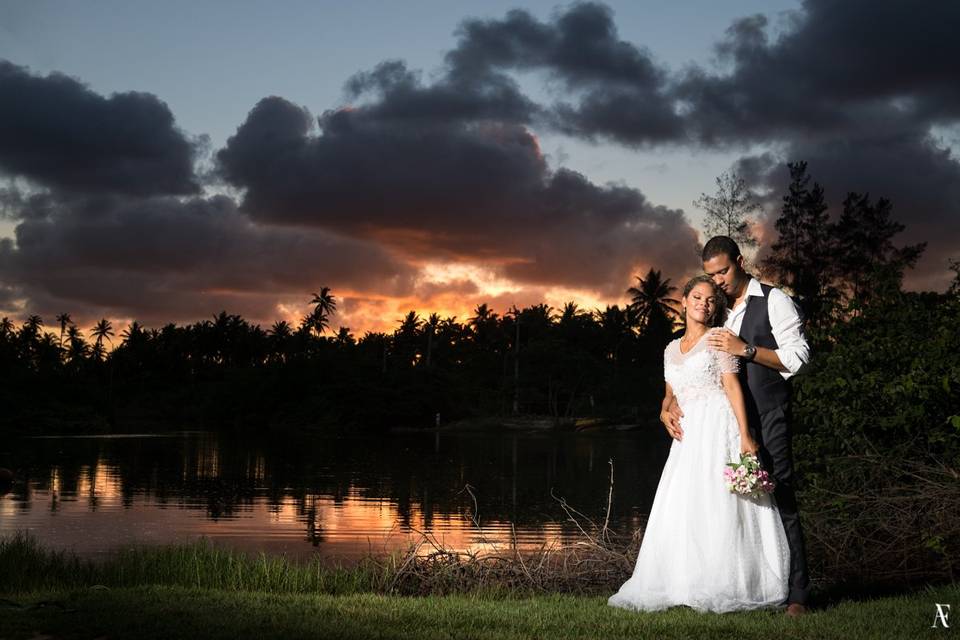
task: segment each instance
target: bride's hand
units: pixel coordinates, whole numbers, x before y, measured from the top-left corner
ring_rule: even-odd
[[[745,437],[741,434],[741,453],[751,453],[755,455],[759,452],[759,447],[756,442],[752,437],[748,436]]]

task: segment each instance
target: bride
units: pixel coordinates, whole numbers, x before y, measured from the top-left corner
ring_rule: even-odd
[[[723,296],[709,276],[698,276],[687,282],[682,295],[686,332],[667,346],[664,355],[667,407],[674,394],[683,410],[682,439],[673,441],[661,476],[632,576],[608,600],[608,605],[641,611],[655,611],[682,604],[702,612],[722,612],[779,606],[788,596],[789,548],[781,520],[769,493],[755,499],[730,493],[723,480],[725,463],[739,460],[739,452],[757,452],[758,446],[748,432],[743,393],[737,376],[738,358],[708,348],[704,335],[721,324],[726,307]]]

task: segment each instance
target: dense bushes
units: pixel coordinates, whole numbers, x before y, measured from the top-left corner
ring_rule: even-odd
[[[960,356],[960,300],[955,296],[928,293],[905,293],[863,310],[860,315],[830,328],[829,334],[813,335],[815,355],[808,370],[796,377],[794,385],[794,415],[796,456],[799,466],[821,463],[833,455],[901,452],[915,457],[930,454],[955,460],[960,451]]]
[[[794,459],[801,477],[800,496],[812,575],[824,585],[902,584],[955,579],[960,541],[960,409],[960,301],[956,296],[927,293],[904,293],[865,308],[858,315],[813,336],[815,355],[808,369],[794,379]]]

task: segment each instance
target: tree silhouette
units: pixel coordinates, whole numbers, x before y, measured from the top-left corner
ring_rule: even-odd
[[[396,353],[402,358],[402,362],[411,366],[415,365],[420,356],[419,352],[420,330],[422,321],[415,311],[411,310],[404,318],[400,320],[400,326],[395,331],[393,336]]]
[[[791,180],[781,208],[781,213],[775,224],[778,234],[777,240],[772,244],[770,254],[760,263],[764,273],[792,291],[798,298],[805,315],[814,325],[821,326],[829,314],[835,297],[831,283],[833,267],[831,241],[832,229],[829,223],[823,188],[818,182],[810,189],[806,161],[788,163]]]
[[[337,307],[334,297],[330,293],[330,287],[323,286],[319,294],[314,292],[310,304],[315,306],[309,317],[309,326],[321,335],[328,327],[329,319]]]
[[[468,325],[473,332],[475,344],[482,348],[486,348],[493,343],[498,324],[498,315],[490,309],[486,303],[482,303],[475,308],[474,312],[474,316],[468,319]]]
[[[62,348],[63,341],[63,337],[67,326],[72,324],[71,317],[69,313],[61,313],[56,316],[56,320],[60,326],[59,346]]]
[[[90,349],[78,327],[71,324],[67,331],[67,341],[68,345],[66,355],[67,361],[73,366],[75,370],[82,366],[89,355]]]
[[[671,279],[663,279],[660,271],[651,268],[645,277],[635,276],[639,286],[632,286],[626,290],[631,297],[631,307],[637,312],[637,323],[641,330],[646,330],[653,315],[660,314],[668,321],[679,316],[677,308],[679,301],[669,295],[678,288],[669,284]]]
[[[439,315],[435,313],[431,313],[424,326],[424,329],[427,335],[426,365],[428,368],[432,366],[433,348],[434,337],[435,337],[440,321]]]
[[[960,259],[949,259],[949,269],[954,272],[954,277],[948,289],[947,294],[951,296],[955,296],[960,295]],[[2,334],[2,327],[0,327],[0,334]]]
[[[353,346],[356,342],[354,337],[351,333],[349,327],[344,326],[340,326],[335,336],[335,343],[342,346]]]
[[[893,238],[905,229],[904,225],[891,220],[892,204],[887,198],[880,198],[872,204],[869,195],[850,191],[844,201],[841,216],[832,229],[836,249],[834,270],[850,310],[856,315],[863,306],[878,300],[886,299],[899,292],[905,269],[913,267],[925,249],[927,242],[901,247],[894,246]]]
[[[269,349],[272,359],[277,362],[285,362],[287,359],[287,354],[293,333],[291,325],[284,319],[274,322],[268,333]]]
[[[702,193],[700,197],[693,202],[694,206],[705,211],[704,230],[708,238],[718,235],[725,235],[731,237],[743,248],[752,248],[758,245],[749,228],[754,221],[752,217],[761,210],[742,177],[732,171],[726,171],[716,178],[717,190],[713,196]]]
[[[103,344],[104,339],[108,341],[112,344],[112,337],[115,335],[112,327],[112,323],[106,318],[101,318],[91,330],[91,334],[95,339],[95,345],[98,349],[98,352],[102,352]]]
[[[37,315],[32,315],[25,321],[23,329],[31,336],[35,337],[39,335],[39,331],[43,326],[43,321],[41,317]]]
[[[333,311],[330,289],[314,295],[316,306],[298,330],[282,319],[265,330],[225,311],[182,327],[171,323],[157,330],[132,321],[122,333],[122,343],[108,351],[115,330],[105,317],[89,333],[91,345],[75,325],[67,324],[60,345],[55,331],[43,333],[43,319],[32,315],[18,330],[10,319],[0,320],[0,400],[11,406],[76,406],[82,416],[99,415],[111,421],[155,412],[173,421],[198,419],[203,424],[247,425],[258,430],[299,423],[317,429],[329,423],[341,428],[381,428],[395,424],[432,426],[439,411],[445,423],[465,417],[504,417],[522,413],[552,416],[555,424],[572,426],[573,417],[587,415],[619,420],[645,420],[644,406],[655,406],[662,386],[662,353],[676,314],[675,287],[653,267],[628,290],[631,300],[626,307],[611,305],[589,312],[568,301],[558,312],[545,303],[512,307],[501,317],[486,303],[479,304],[465,321],[432,313],[426,321],[412,309],[388,332],[367,332],[357,341],[343,325],[332,338],[319,334],[313,320]],[[896,276],[913,255],[889,242],[900,228],[888,220],[889,204],[859,196],[848,201],[845,222],[860,222],[881,231],[838,233],[853,257],[870,256],[869,268],[852,269],[849,284],[873,282],[877,265]]]

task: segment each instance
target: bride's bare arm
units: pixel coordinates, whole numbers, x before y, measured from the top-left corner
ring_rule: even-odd
[[[757,453],[758,446],[749,433],[745,404],[742,388],[740,382],[736,373],[729,373],[725,372],[721,374],[721,381],[726,394],[731,404],[734,413],[738,422],[741,440],[741,451],[746,452]]]
[[[671,437],[677,440],[682,440],[683,433],[679,423],[679,418],[683,413],[679,411],[679,407],[669,382],[665,384],[665,395],[661,406],[660,419]]]

